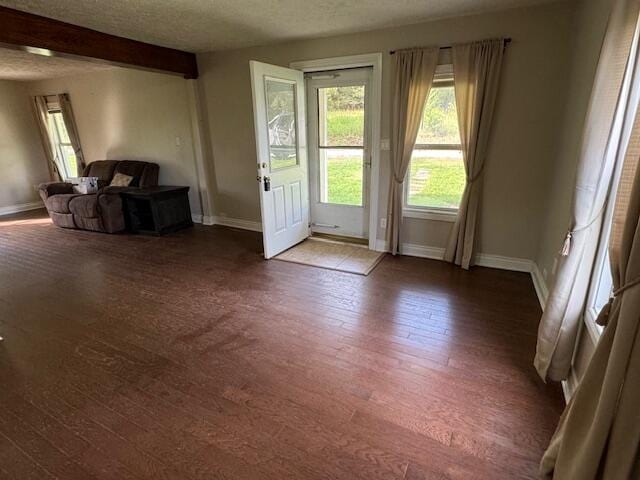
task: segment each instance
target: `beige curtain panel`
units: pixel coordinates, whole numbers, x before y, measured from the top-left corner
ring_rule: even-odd
[[[615,120],[620,113],[620,108],[626,108],[623,84],[629,61],[638,15],[639,0],[617,0],[610,18],[602,48],[585,125],[573,201],[571,225],[559,260],[557,273],[540,323],[534,364],[541,378],[558,381],[566,379],[569,374],[578,330],[584,311],[590,278],[602,222],[602,215],[609,190],[620,137]]]
[[[82,176],[86,163],[85,163],[77,127],[70,100],[68,94],[59,94],[58,99],[62,116],[69,138],[70,142],[73,147],[76,156],[77,168],[77,175]]]
[[[487,40],[470,44],[454,45],[452,49],[455,93],[464,163],[466,174],[466,184],[462,197],[457,217],[450,235],[445,252],[445,260],[467,269],[472,266],[476,232],[480,207],[484,171],[493,115],[498,91],[505,45],[505,40]]]
[[[53,138],[49,127],[47,101],[45,96],[36,96],[33,100],[34,109],[44,151],[47,162],[50,178],[53,181],[62,181],[62,177],[60,174],[56,159],[55,147],[52,143],[51,139]]]
[[[436,70],[439,52],[439,47],[403,50],[395,52],[392,123],[392,132],[391,173],[389,199],[389,214],[388,227],[391,251],[394,255],[400,252],[400,233],[402,221],[403,191],[404,182],[422,118],[424,106],[430,90]]]
[[[598,320],[605,328],[587,369],[542,460],[541,473],[547,479],[623,480],[640,478],[640,232],[640,171],[637,167],[640,154],[640,122],[636,119],[633,137],[629,145],[618,189],[609,248],[614,287],[613,297],[600,314]]]

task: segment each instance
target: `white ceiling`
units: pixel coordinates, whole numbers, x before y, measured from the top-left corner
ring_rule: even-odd
[[[22,81],[28,81],[52,78],[98,70],[102,70],[110,68],[115,68],[108,65],[97,63],[74,60],[57,57],[47,57],[33,54],[22,51],[0,48],[0,79]]]
[[[202,52],[273,43],[289,40],[334,35],[416,23],[437,18],[465,15],[489,11],[549,2],[554,0],[83,0],[0,0],[1,5],[50,17],[104,32],[159,45],[195,52]]]

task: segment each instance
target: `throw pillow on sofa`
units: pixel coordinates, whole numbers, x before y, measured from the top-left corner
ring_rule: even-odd
[[[130,186],[131,183],[134,177],[120,173],[116,173],[113,178],[109,186],[114,186],[125,187]]]

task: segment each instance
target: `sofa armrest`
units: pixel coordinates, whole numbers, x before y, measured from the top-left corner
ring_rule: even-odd
[[[41,197],[44,202],[48,197],[59,194],[69,194],[73,193],[73,184],[66,182],[49,182],[47,183],[43,183],[38,186],[38,190]]]

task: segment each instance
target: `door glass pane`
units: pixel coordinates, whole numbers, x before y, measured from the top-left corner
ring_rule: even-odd
[[[428,99],[423,112],[423,116],[417,138],[416,144],[427,144],[436,145],[440,144],[449,145],[457,145],[461,144],[455,99],[454,86],[438,87],[437,86],[431,89]]]
[[[269,79],[265,80],[270,158],[270,170],[273,171],[298,165],[295,96],[295,84]]]
[[[414,149],[410,165],[409,182],[406,193],[407,197],[406,202],[407,206],[446,208],[458,208],[466,182],[462,150],[428,150]]]
[[[363,148],[341,149],[320,148],[319,153],[319,164],[320,170],[319,174],[320,202],[325,203],[358,206],[363,206]]]
[[[364,121],[365,85],[319,88],[318,93],[319,121],[319,146],[357,146],[362,147],[364,143]]]

